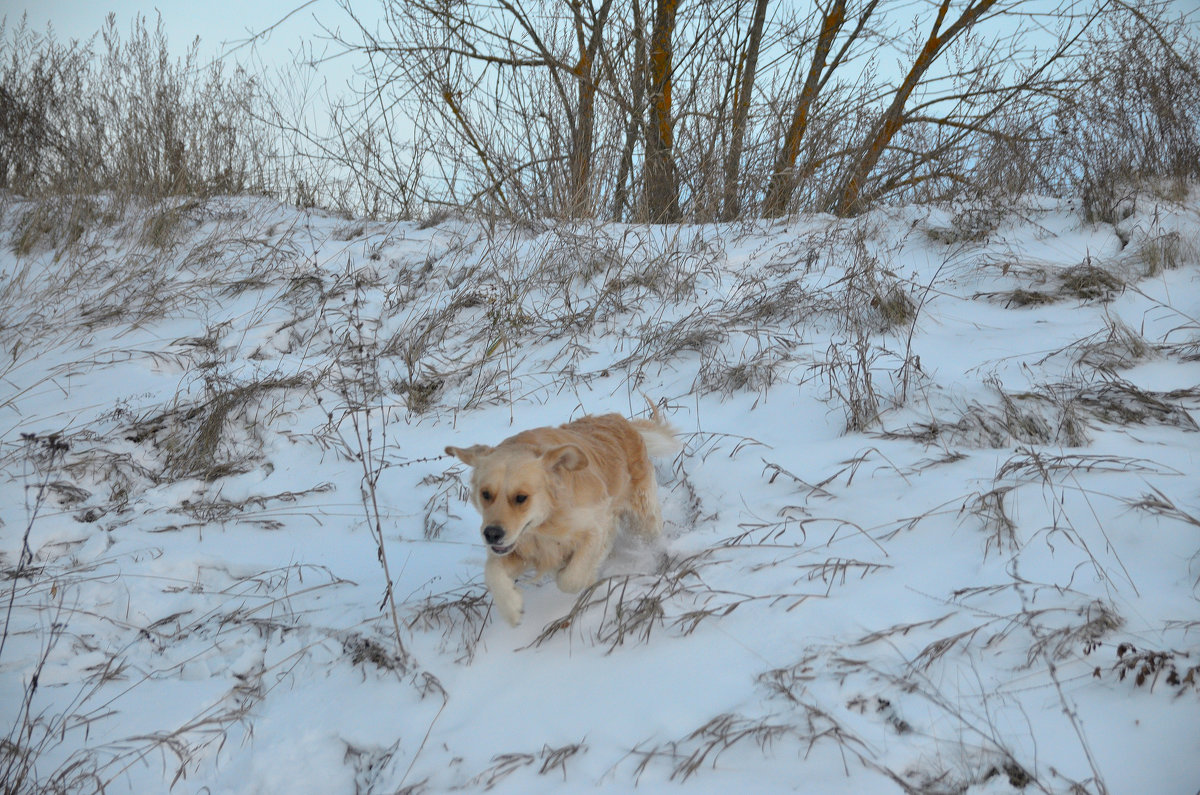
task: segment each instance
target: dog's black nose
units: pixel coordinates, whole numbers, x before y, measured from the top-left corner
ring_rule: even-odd
[[[500,543],[504,539],[505,531],[500,526],[488,526],[483,529],[483,535],[486,542],[490,545],[495,545]]]

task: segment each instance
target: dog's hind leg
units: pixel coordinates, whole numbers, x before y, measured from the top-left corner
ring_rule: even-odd
[[[615,526],[606,529],[598,528],[592,532],[583,535],[583,542],[574,552],[568,562],[556,575],[556,582],[561,591],[568,593],[578,593],[596,581],[600,566],[609,552],[615,530]]]
[[[657,485],[652,469],[641,481],[634,484],[632,497],[630,501],[630,529],[648,539],[655,539],[662,533],[662,518]]]

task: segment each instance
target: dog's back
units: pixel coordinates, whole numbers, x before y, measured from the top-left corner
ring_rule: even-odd
[[[541,452],[562,445],[574,445],[585,453],[590,468],[594,468],[611,489],[618,487],[626,474],[636,483],[647,477],[653,477],[648,459],[674,455],[681,447],[672,427],[663,421],[656,408],[652,419],[639,419],[629,420],[618,414],[588,415],[555,428],[538,428],[522,432],[505,441],[528,445]]]
[[[589,415],[557,427],[542,427],[521,432],[501,443],[500,447],[511,444],[529,447],[537,454],[568,445],[578,449],[586,459],[586,467],[560,473],[568,484],[569,499],[576,503],[607,498],[622,499],[631,482],[643,480],[649,472],[648,454],[651,441],[658,448],[664,445],[661,433],[648,427],[645,431],[616,413],[596,416]],[[603,489],[597,490],[597,477],[603,484]]]

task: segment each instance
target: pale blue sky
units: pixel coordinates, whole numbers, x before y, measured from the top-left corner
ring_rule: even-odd
[[[307,3],[303,0],[207,0],[180,2],[139,0],[0,0],[0,15],[7,17],[10,26],[18,23],[22,14],[27,11],[30,25],[42,31],[50,21],[59,40],[86,38],[102,29],[106,14],[116,12],[119,31],[126,34],[135,15],[144,15],[152,25],[160,11],[171,50],[180,53],[184,52],[196,36],[200,36],[202,54],[214,56],[226,51],[255,32],[263,31],[292,12],[297,11],[258,45],[264,62],[278,63],[296,48],[301,39],[311,37],[318,29],[313,16],[335,22],[345,17],[335,0],[315,0]],[[379,3],[367,3],[373,10]]]
[[[332,28],[349,22],[336,0],[121,0],[0,0],[0,16],[7,16],[9,25],[16,24],[26,11],[31,24],[41,30],[51,21],[59,39],[85,38],[101,30],[108,11],[116,12],[119,30],[124,34],[136,14],[144,14],[152,24],[160,11],[171,49],[182,54],[198,34],[201,38],[202,54],[215,56],[226,52],[254,33],[260,32],[289,17],[257,44],[261,60],[268,65],[281,65],[290,60],[289,52],[295,50],[302,39],[319,46],[312,38],[320,32],[317,18]],[[366,23],[380,16],[382,0],[360,0],[352,3],[355,11]],[[1179,13],[1194,13],[1200,6],[1200,0],[1173,0],[1172,5]],[[1059,0],[1047,0],[1030,8],[1054,8]]]

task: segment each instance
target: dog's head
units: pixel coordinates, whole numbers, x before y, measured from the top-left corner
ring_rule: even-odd
[[[494,554],[503,556],[512,552],[522,534],[544,522],[551,514],[560,476],[565,472],[578,470],[588,465],[585,455],[575,445],[566,445],[539,452],[525,445],[503,444],[497,447],[477,445],[468,448],[446,447],[446,453],[454,456],[473,468],[471,483],[471,500],[482,516],[482,534],[485,542]]]

